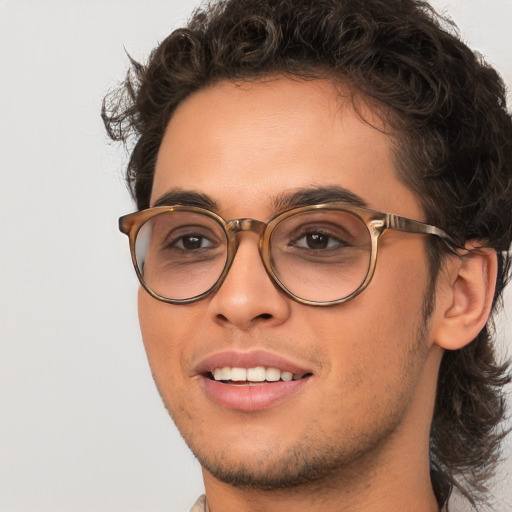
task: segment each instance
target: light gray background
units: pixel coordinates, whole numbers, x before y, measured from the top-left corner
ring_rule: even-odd
[[[5,512],[100,512],[186,511],[202,489],[200,470],[172,425],[155,391],[140,338],[136,313],[136,280],[130,265],[126,238],[117,232],[117,217],[134,209],[119,173],[127,158],[121,149],[108,144],[99,115],[101,96],[123,77],[128,63],[123,46],[137,59],[144,59],[150,49],[188,15],[196,0],[66,0],[0,0],[0,511]],[[512,83],[512,0],[438,0],[433,3],[456,19],[465,38],[499,68],[510,87]],[[498,512],[512,510],[512,455],[497,476]],[[509,321],[502,315],[498,340],[503,350],[511,344],[512,293],[508,290]]]

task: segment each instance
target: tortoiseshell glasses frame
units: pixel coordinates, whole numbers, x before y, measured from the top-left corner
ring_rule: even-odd
[[[299,303],[312,306],[331,306],[345,302],[359,295],[370,283],[375,271],[380,238],[386,230],[435,236],[442,240],[450,252],[459,256],[461,248],[453,238],[440,228],[415,220],[389,213],[338,203],[327,203],[294,208],[278,214],[268,222],[247,218],[226,220],[212,211],[196,207],[179,205],[154,207],[123,216],[119,220],[119,230],[129,237],[132,261],[140,283],[151,296],[160,301],[172,304],[186,304],[201,300],[218,290],[228,273],[236,255],[239,244],[238,233],[253,232],[259,236],[259,253],[267,273],[280,290]],[[166,231],[175,231],[177,219],[183,219],[179,237],[171,243],[167,234],[161,237],[156,252],[166,255],[159,258],[157,278],[144,278],[146,256],[151,253],[149,247],[157,219],[167,219],[172,227]],[[174,297],[168,297],[159,286],[147,282],[151,280],[167,279],[170,288],[179,286],[171,283],[182,282],[179,293],[173,291]],[[140,236],[141,241],[137,244],[141,229],[150,222],[147,235]],[[208,272],[203,284],[192,284]],[[334,291],[328,292],[331,282]],[[209,257],[210,251],[216,257]],[[203,234],[207,231],[215,235]]]

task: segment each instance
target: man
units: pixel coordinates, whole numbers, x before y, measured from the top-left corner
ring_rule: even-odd
[[[452,27],[421,2],[410,0],[231,0],[197,10],[187,27],[174,32],[153,53],[146,67],[134,62],[123,89],[107,98],[102,115],[112,138],[128,142],[136,137],[127,174],[139,212],[120,218],[120,229],[129,235],[133,261],[140,281],[139,308],[141,327],[149,362],[163,402],[202,467],[206,492],[192,510],[229,511],[443,511],[454,486],[475,506],[487,499],[482,486],[498,461],[504,411],[503,386],[508,381],[507,366],[497,363],[487,324],[507,279],[512,228],[512,127],[499,77],[452,34]]]

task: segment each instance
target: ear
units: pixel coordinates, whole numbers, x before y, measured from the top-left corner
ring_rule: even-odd
[[[497,256],[495,250],[488,248],[480,248],[476,242],[466,246],[468,252],[459,258],[450,258],[447,263],[447,267],[439,275],[436,309],[436,320],[434,321],[433,342],[442,348],[449,350],[459,349],[471,342],[486,324],[491,310],[495,290],[497,274]]]

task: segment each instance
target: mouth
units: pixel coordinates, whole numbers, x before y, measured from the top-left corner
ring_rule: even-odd
[[[248,368],[238,367],[230,367],[226,366],[216,368],[205,375],[208,379],[230,385],[244,385],[248,386],[261,385],[268,383],[297,381],[313,375],[309,372],[303,373],[295,373],[277,368],[260,366]]]
[[[246,412],[261,411],[303,395],[303,390],[309,388],[314,376],[314,369],[310,362],[297,360],[260,350],[245,351],[228,351],[211,355],[198,363],[195,369],[195,374],[201,376],[201,386],[208,399],[224,409]]]

